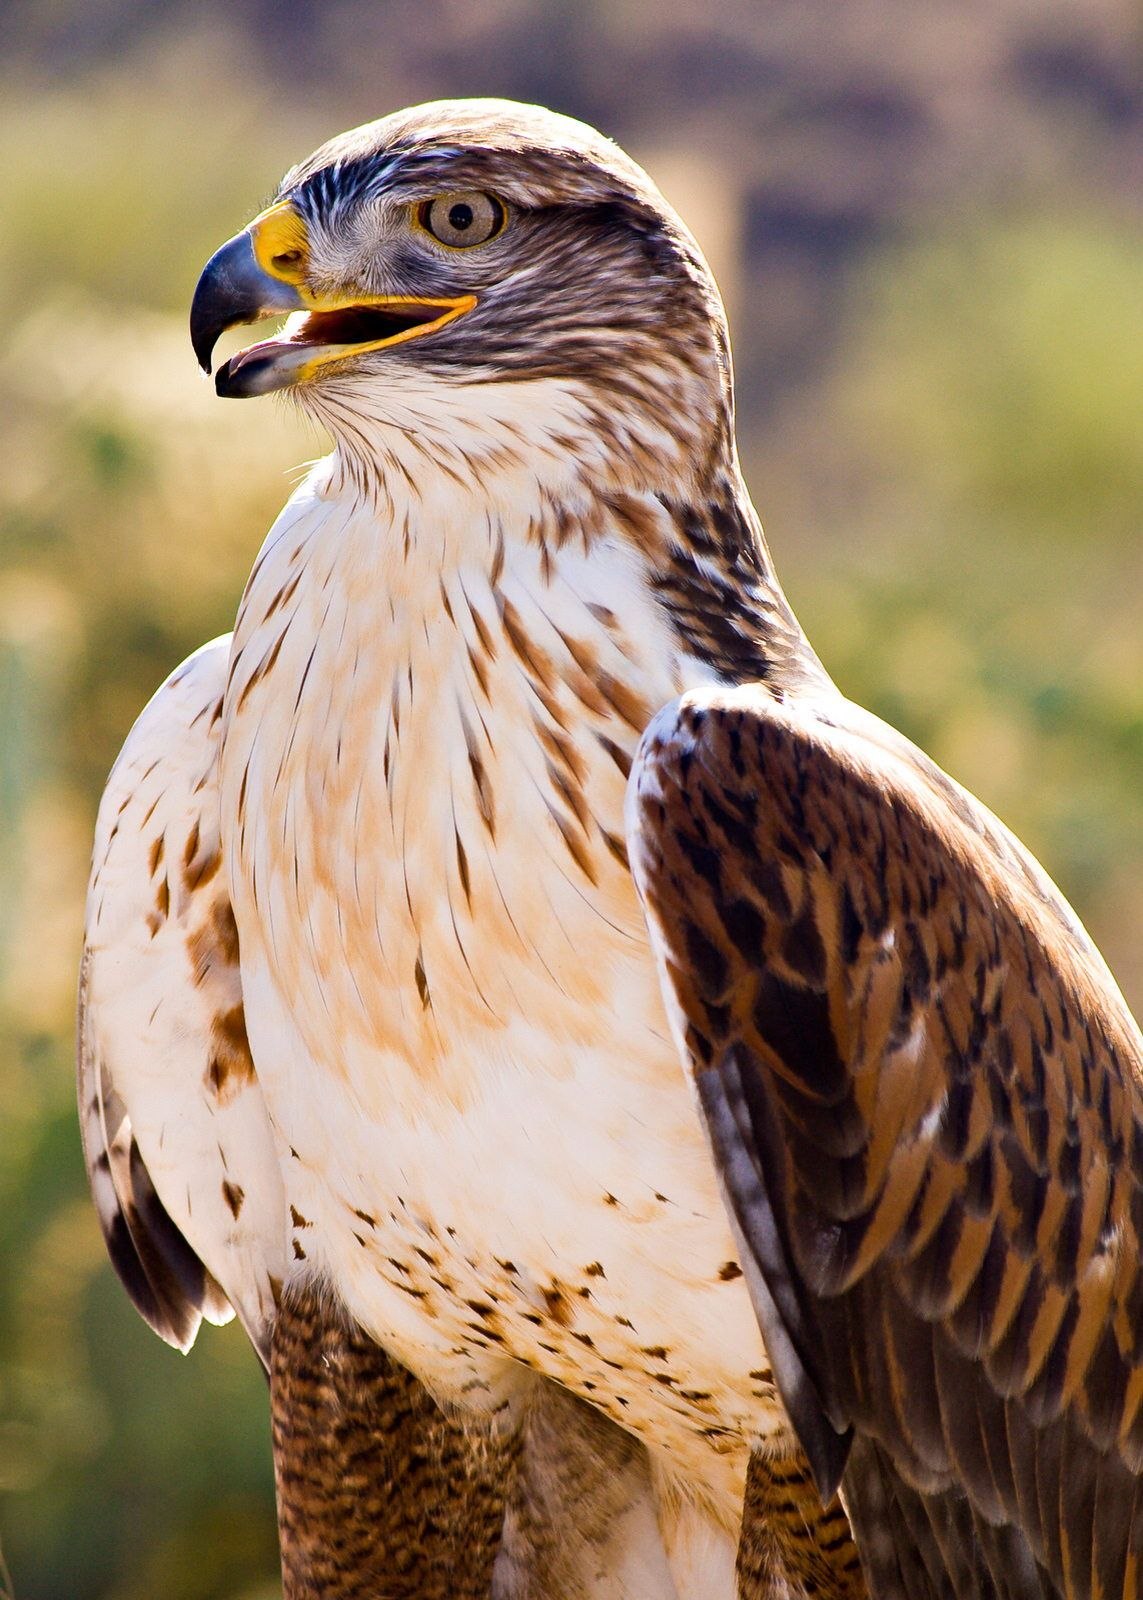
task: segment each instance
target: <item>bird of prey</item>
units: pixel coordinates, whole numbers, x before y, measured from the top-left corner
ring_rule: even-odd
[[[694,241],[642,170],[592,129],[534,107],[464,100],[419,106],[334,139],[286,176],[276,202],[210,259],[194,296],[191,337],[205,367],[223,329],[280,314],[286,325],[217,369],[224,397],[288,391],[335,441],[269,532],[229,637],[194,656],[159,692],[130,736],[99,816],[85,957],[80,1096],[92,1182],[112,1253],[142,1312],[175,1343],[232,1305],[270,1363],[285,1545],[301,1549],[309,1511],[391,1575],[410,1526],[425,1570],[477,1550],[463,1593],[719,1600],[731,1596],[982,1596],[1136,1594],[1143,1368],[1141,1039],[1108,972],[1058,891],[1005,828],[898,734],[842,697],[817,660],[781,592],[736,460],[729,342],[717,289]],[[374,1542],[335,1466],[362,1456],[330,1423],[356,1410],[377,1433],[366,1478],[391,1490],[410,1451],[426,1488]],[[298,1579],[297,1593],[422,1593],[333,1577]],[[423,1504],[441,1491],[456,1513],[443,1530]],[[835,1493],[840,1488],[861,1548],[863,1579]]]

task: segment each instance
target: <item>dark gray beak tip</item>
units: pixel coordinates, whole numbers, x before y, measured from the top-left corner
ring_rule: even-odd
[[[246,230],[225,243],[206,263],[195,290],[190,311],[190,333],[193,350],[204,373],[210,374],[213,350],[220,335],[230,327],[253,322],[266,315],[291,312],[301,307],[302,302],[296,290],[265,272],[256,260],[251,235]]]
[[[218,338],[225,329],[244,319],[235,300],[227,291],[226,279],[229,275],[220,268],[220,258],[230,251],[237,241],[232,241],[212,257],[202,272],[195,290],[190,313],[190,332],[192,347],[199,365],[206,374],[211,373],[212,353]]]

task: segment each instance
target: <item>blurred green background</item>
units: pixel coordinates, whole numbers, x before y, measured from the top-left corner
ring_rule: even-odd
[[[818,650],[846,690],[912,734],[1029,840],[1078,906],[1138,1010],[1143,1003],[1143,103],[1138,12],[1119,0],[655,0],[421,0],[272,4],[265,0],[9,0],[0,13],[0,427],[0,1322],[0,1537],[17,1600],[266,1600],[278,1592],[264,1386],[240,1334],[209,1330],[186,1360],[161,1346],[136,1318],[108,1268],[86,1193],[73,1108],[72,1006],[88,848],[101,782],[136,712],[173,663],[230,624],[246,570],[299,465],[325,448],[284,406],[219,403],[191,359],[184,314],[202,260],[268,199],[282,170],[327,135],[409,102],[444,94],[507,93],[594,120],[645,161],[700,235],[725,287],[735,337],[743,457],[782,575]]]

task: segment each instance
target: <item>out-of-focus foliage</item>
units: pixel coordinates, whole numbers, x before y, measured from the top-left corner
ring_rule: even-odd
[[[697,15],[689,0],[584,4],[574,0],[338,0],[323,6],[208,5],[12,0],[1,20],[0,143],[5,181],[0,247],[0,428],[0,1097],[0,1538],[21,1600],[268,1600],[277,1589],[264,1386],[240,1333],[209,1330],[186,1360],[167,1350],[141,1325],[108,1269],[82,1176],[73,1106],[71,1016],[87,851],[102,779],[144,699],[190,648],[229,626],[246,571],[298,465],[324,447],[282,404],[222,404],[193,368],[184,313],[201,260],[263,203],[284,167],[338,128],[434,93],[512,93],[592,118],[633,147],[695,226],[724,281],[735,331],[743,457],[791,595],[825,661],[847,690],[916,737],[1025,836],[1076,901],[1138,1008],[1143,998],[1143,427],[1143,103],[1133,18],[1116,0],[997,0],[952,8],[933,0],[716,0]]]

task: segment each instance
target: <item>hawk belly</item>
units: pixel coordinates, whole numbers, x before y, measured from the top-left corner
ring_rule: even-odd
[[[318,483],[294,499],[270,535],[239,613],[224,722],[222,809],[251,1044],[272,1114],[290,1154],[286,1175],[296,1270],[326,1276],[361,1324],[439,1393],[478,1407],[499,1404],[525,1364],[561,1381],[702,1477],[736,1517],[750,1441],[785,1428],[703,1136],[666,1022],[649,943],[622,847],[625,764],[651,711],[687,684],[687,671],[620,551],[562,552],[553,572],[540,547],[449,527],[450,502],[417,511],[433,543],[394,539],[375,514]]]

